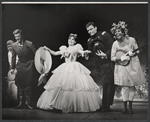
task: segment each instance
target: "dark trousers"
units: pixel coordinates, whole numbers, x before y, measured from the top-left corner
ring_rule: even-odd
[[[107,107],[113,104],[114,97],[115,91],[116,86],[113,84],[108,83],[104,83],[103,86],[103,92],[102,105],[103,107]]]
[[[24,88],[18,87],[18,96],[19,100],[18,98],[19,102],[24,102],[22,103],[26,102],[24,103],[29,104],[30,103],[31,95],[32,91],[31,93],[31,86],[29,86]]]

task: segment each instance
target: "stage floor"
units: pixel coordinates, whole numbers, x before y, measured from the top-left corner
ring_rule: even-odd
[[[28,109],[18,109],[18,110],[11,108],[2,108],[2,120],[148,120],[148,102],[133,102],[133,108],[134,114],[122,114],[121,112],[123,109],[123,102],[115,101],[117,102],[114,102],[113,106],[111,106],[112,111],[110,112],[99,112],[83,113],[71,113],[65,114],[60,112],[54,111],[48,111],[37,109],[30,110]]]

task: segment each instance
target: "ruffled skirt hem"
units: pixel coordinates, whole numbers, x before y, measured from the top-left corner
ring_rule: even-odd
[[[44,85],[45,90],[40,97],[37,103],[37,107],[47,110],[51,110],[55,108],[55,109],[62,110],[63,113],[74,112],[91,112],[95,111],[100,108],[102,102],[101,101],[100,90],[98,86],[94,81],[90,75],[90,71],[85,67],[81,64],[77,62],[73,62],[69,63],[64,63],[54,70],[53,73],[54,73],[50,78],[45,86]]]
[[[74,112],[91,112],[95,111],[100,108],[101,104],[101,99],[99,91],[99,88],[98,90],[88,91],[65,91],[58,87],[57,89],[48,91],[49,90],[45,90],[41,96],[40,97],[38,101],[37,106],[38,107],[42,109],[48,110],[59,109],[57,110],[62,110],[63,113]]]

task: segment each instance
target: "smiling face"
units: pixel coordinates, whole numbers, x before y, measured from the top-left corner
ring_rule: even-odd
[[[14,35],[15,39],[19,42],[20,42],[22,38],[21,39],[21,34],[19,33],[15,34]]]
[[[124,33],[120,30],[122,29],[116,29],[115,31],[115,35],[116,39],[120,40],[120,38],[121,40],[123,36],[124,38]]]
[[[74,45],[76,42],[74,37],[72,36],[70,36],[68,40],[68,45],[70,46],[74,46]]]
[[[92,36],[95,35],[97,32],[97,27],[95,27],[92,25],[91,25],[87,27],[87,31],[91,37]]]

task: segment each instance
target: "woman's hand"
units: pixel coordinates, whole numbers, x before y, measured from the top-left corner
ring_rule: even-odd
[[[89,50],[85,50],[84,52],[83,50],[82,57],[87,57],[90,52],[91,54],[91,51]]]
[[[91,53],[91,51],[90,50],[86,50],[84,51],[83,52],[84,55]]]
[[[132,52],[134,51],[129,51],[128,53],[130,57],[134,56],[136,54]]]
[[[128,60],[130,60],[130,57],[126,55],[122,55],[124,56],[121,56],[121,61]]]
[[[44,46],[44,49],[49,51],[50,49],[48,47]]]
[[[86,50],[86,54],[87,52],[88,54],[93,52],[89,51],[91,50]]]

